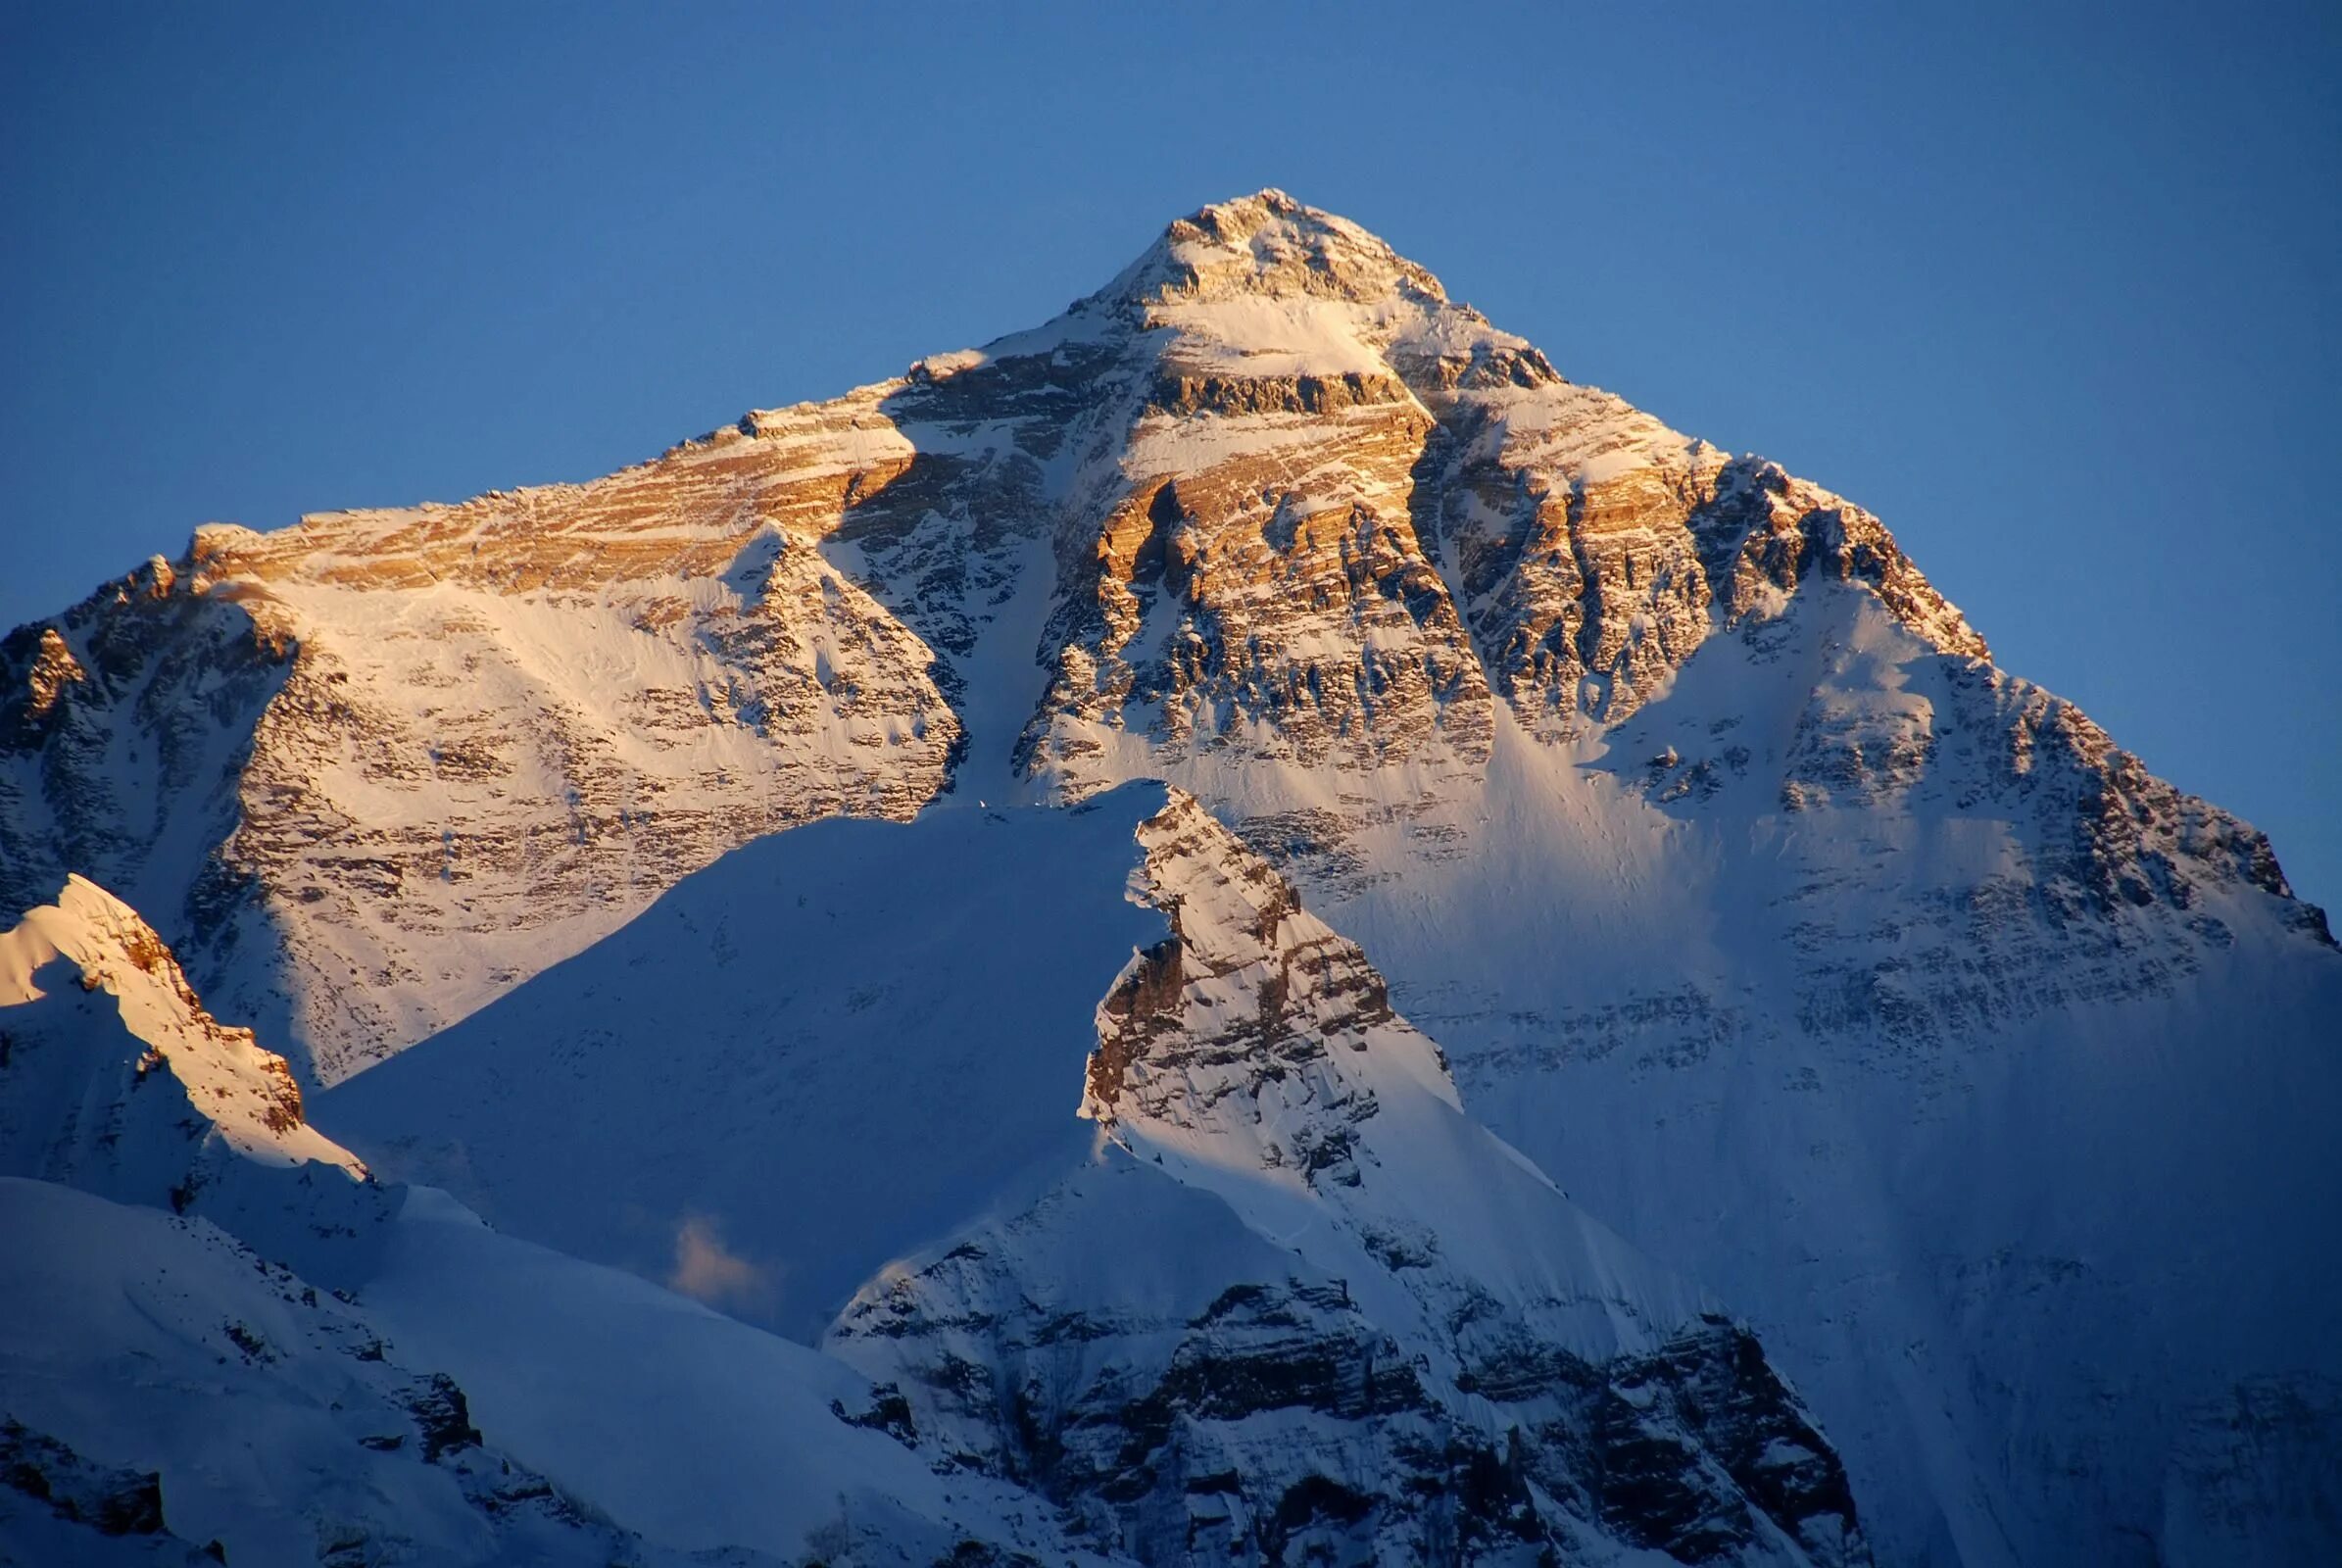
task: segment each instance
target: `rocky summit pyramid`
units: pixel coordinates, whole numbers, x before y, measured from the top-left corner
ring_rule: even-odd
[[[1731,456],[1565,376],[1360,227],[1268,190],[1180,219],[1123,273],[1048,323],[820,403],[759,413],[605,479],[255,530],[220,525],[0,645],[0,906],[33,912],[0,1028],[10,1174],[89,1189],[73,1221],[136,1260],[175,1255],[124,1170],[200,1168],[216,1191],[271,1195],[174,1215],[344,1291],[349,1310],[301,1344],[377,1332],[406,1375],[468,1392],[469,1469],[406,1510],[234,1489],[156,1436],[158,1411],[41,1396],[71,1294],[122,1283],[17,1270],[0,1397],[35,1451],[160,1477],[161,1524],[189,1541],[333,1535],[491,1561],[512,1541],[479,1454],[563,1500],[531,1530],[577,1554],[727,1551],[738,1561],[2282,1563],[2342,1554],[2342,955],[2256,830],[2161,781],[2071,705],[2012,674],[1866,511],[1759,458]],[[150,1046],[191,1091],[184,1020],[296,1109],[264,1148],[242,1102],[146,1102],[132,983],[55,937],[73,916],[165,949],[181,1033]],[[93,1534],[55,1494],[0,1492],[0,1529]],[[62,1006],[33,958],[64,954],[122,1006]],[[227,1180],[239,1158],[325,1179]]]

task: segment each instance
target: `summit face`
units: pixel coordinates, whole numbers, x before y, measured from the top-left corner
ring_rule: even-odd
[[[2257,830],[2162,781],[2072,705],[2009,672],[1870,513],[1761,459],[1717,450],[1562,373],[1359,226],[1268,190],[1182,218],[1121,274],[1049,323],[820,403],[761,412],[607,478],[256,531],[222,524],[0,644],[0,919],[29,911],[0,1019],[9,1201],[53,1229],[51,1184],[136,1260],[235,1244],[351,1298],[289,1362],[371,1333],[469,1398],[474,1440],[574,1505],[528,1527],[583,1560],[731,1548],[756,1561],[1222,1561],[2317,1562],[2342,1551],[2341,1204],[2342,955]],[[429,1529],[395,1509],[333,1526],[493,1561],[513,1528],[473,1472],[434,1481]],[[50,1404],[11,1420],[92,1462],[159,1475],[171,1533],[175,1456],[141,1436],[153,1412]],[[659,1476],[733,1474],[753,1450],[789,1505],[677,1507]],[[281,1126],[195,1091],[195,1038],[290,1107]],[[606,1330],[645,1345],[643,1380],[563,1372]],[[56,1354],[35,1324],[0,1357],[0,1405]],[[512,1305],[558,1278],[577,1313],[530,1336]],[[705,1404],[676,1432],[659,1427],[659,1365]],[[44,1307],[120,1281],[6,1276]],[[171,1035],[131,988],[168,966]],[[54,978],[123,1004],[64,1006]]]

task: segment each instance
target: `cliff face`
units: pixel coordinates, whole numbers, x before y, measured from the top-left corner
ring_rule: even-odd
[[[805,509],[836,511],[854,471],[854,416],[841,413],[760,445],[741,436],[591,485],[417,511],[320,517],[279,536],[207,527],[178,567],[156,565],[0,655],[31,660],[11,760],[9,892],[24,904],[70,868],[109,877],[169,922],[215,998],[304,1045],[312,1071],[327,1082],[465,1013],[505,985],[607,932],[678,875],[751,837],[823,814],[907,814],[939,788],[960,728],[933,679],[929,650],[787,527]],[[78,646],[82,676],[61,685],[49,673]]]
[[[1746,1311],[1846,1455],[1871,1534],[1895,1558],[2045,1561],[2219,1518],[2220,1410],[2325,1406],[2333,1264],[2292,1268],[2278,1216],[2342,1201],[2309,1107],[2332,1102],[2342,959],[2251,827],[2161,781],[2070,705],[2006,671],[1870,513],[1759,459],[1724,454],[1560,373],[1361,228],[1270,191],[1202,210],[1052,322],[820,404],[761,413],[610,478],[401,512],[322,515],[268,535],[221,527],[0,645],[0,898],[26,908],[79,871],[144,910],[220,1013],[253,1023],[316,1085],[345,1081],[605,940],[680,880],[759,836],[840,814],[906,820],[942,797],[1077,805],[1137,777],[1171,780],[1259,860],[1230,898],[1285,886],[1344,936],[1311,947],[1291,911],[1252,908],[1281,956],[1206,952],[1190,917],[1113,992],[1088,1088],[1099,1124],[1168,1139],[1204,1090],[1230,1104],[1311,1092],[1310,1115],[1209,1147],[1330,1181],[1375,1127],[1330,1041],[1414,1019],[1445,1049],[1445,1093],[1630,1235]],[[1204,982],[1235,988],[1208,1018],[1187,1000]]]

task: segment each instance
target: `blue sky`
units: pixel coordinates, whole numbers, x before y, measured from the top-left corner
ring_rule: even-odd
[[[1175,215],[1270,183],[1366,223],[1561,367],[1726,448],[1758,451],[1873,508],[2013,668],[2077,701],[2159,772],[2265,826],[2305,895],[2342,904],[2342,563],[2330,491],[2342,390],[2342,12],[2331,6],[1571,4],[1466,14],[1447,7],[36,7],[0,3],[0,625],[40,616],[214,518],[274,527],[309,510],[415,501],[603,472],[755,408],[827,396],[934,353],[1040,321],[1108,277]]]

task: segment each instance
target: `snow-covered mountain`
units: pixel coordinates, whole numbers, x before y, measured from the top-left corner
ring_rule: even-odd
[[[154,923],[211,1005],[283,1051],[328,1130],[385,1174],[445,1184],[518,1237],[701,1292],[754,1331],[889,1383],[922,1444],[1148,1561],[1384,1538],[1445,1550],[1439,1511],[1354,1512],[1429,1443],[1502,1454],[1454,1538],[1531,1517],[1559,1549],[1829,1553],[1862,1538],[1897,1563],[2323,1561],[2342,1545],[2342,1269],[2314,1217],[2342,1209],[2328,1127],[2342,1099],[2342,956],[2256,831],[2160,781],[2070,705],[2007,672],[1869,513],[1758,459],[1727,455],[1578,384],[1355,225],[1268,192],[1200,211],[1054,321],[820,404],[761,413],[607,479],[256,532],[220,526],[0,646],[0,900],[45,930],[109,889]],[[83,1173],[122,1159],[82,1132],[139,1095],[36,1064],[6,1105],[11,1168],[152,1203]],[[1604,1400],[1664,1425],[1716,1535],[1668,1534],[1604,1511]],[[131,1018],[46,986],[38,1061],[180,1059]],[[1233,1368],[1359,1365],[1395,1352],[1413,1394],[1333,1380],[1268,1421],[1227,1402]],[[1853,1505],[1782,1503],[1741,1451],[1761,1424],[1815,1498],[1841,1456]],[[1132,779],[1177,786],[1132,860]],[[320,1191],[384,1192],[329,1163],[296,1167]],[[1706,1426],[1723,1389],[1757,1427]]]

